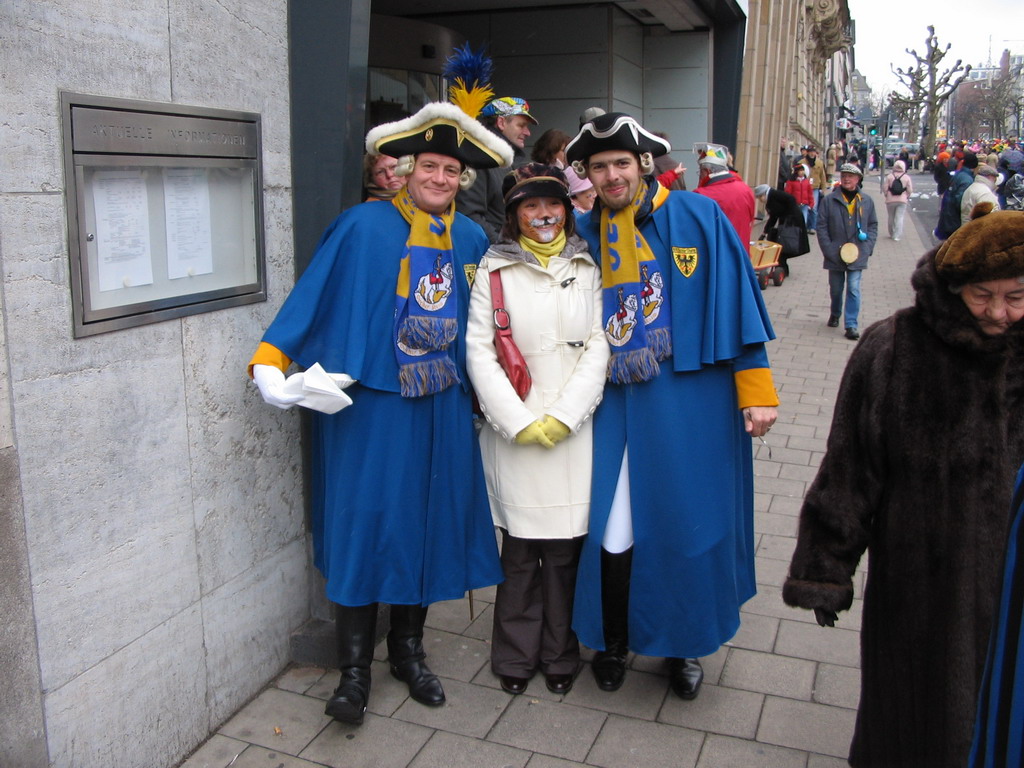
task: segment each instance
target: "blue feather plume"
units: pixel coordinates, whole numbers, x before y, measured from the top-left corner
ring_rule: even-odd
[[[473,52],[468,43],[460,48],[456,48],[453,53],[446,61],[443,76],[451,81],[461,80],[467,89],[471,89],[475,86],[484,88],[490,84],[493,68],[492,60],[485,53],[487,47],[483,47],[477,52]]]

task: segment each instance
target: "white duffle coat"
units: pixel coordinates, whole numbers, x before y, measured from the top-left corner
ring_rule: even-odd
[[[600,270],[588,252],[586,242],[573,234],[560,255],[550,258],[547,269],[516,243],[502,242],[491,246],[477,269],[471,296],[467,336],[467,368],[486,422],[479,436],[493,522],[517,538],[564,539],[584,535],[588,531],[592,464],[592,417],[602,397],[610,351],[603,332]],[[514,338],[529,368],[534,383],[524,402],[518,398],[495,356],[490,270],[500,270],[505,303]],[[550,450],[537,444],[521,445],[514,443],[515,436],[534,421],[551,415],[570,428],[572,434]]]

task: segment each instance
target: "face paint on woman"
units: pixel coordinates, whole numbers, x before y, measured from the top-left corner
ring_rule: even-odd
[[[553,241],[563,229],[565,224],[565,207],[563,202],[557,198],[547,198],[538,197],[525,199],[519,206],[517,213],[520,231],[523,236],[540,243],[548,243]]]

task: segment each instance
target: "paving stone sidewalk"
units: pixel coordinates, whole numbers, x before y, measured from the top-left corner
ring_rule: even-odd
[[[842,328],[826,328],[829,290],[816,242],[811,253],[791,262],[792,274],[781,287],[769,286],[764,295],[778,336],[768,349],[782,405],[767,445],[755,449],[755,518],[758,594],[744,606],[740,631],[732,641],[703,662],[707,677],[698,699],[684,702],[668,692],[663,659],[632,657],[624,688],[614,693],[600,692],[586,668],[568,696],[551,695],[538,675],[525,694],[514,698],[501,691],[488,664],[493,588],[475,593],[476,616],[471,619],[467,599],[432,606],[425,640],[430,666],[443,679],[448,701],[442,708],[427,708],[409,700],[405,686],[389,676],[383,643],[377,648],[369,710],[362,727],[340,725],[323,714],[324,704],[337,682],[337,670],[291,667],[227,722],[183,764],[183,768],[313,768],[569,768],[574,765],[625,768],[836,768],[844,767],[859,695],[859,635],[863,562],[852,611],[841,615],[835,628],[818,628],[811,613],[784,606],[780,593],[795,540],[800,503],[825,450],[835,396],[848,356],[856,344],[844,338]],[[881,235],[862,284],[861,329],[913,301],[909,281],[915,262],[929,248],[908,216],[902,242],[886,237],[886,212],[875,183],[865,184],[878,209]]]

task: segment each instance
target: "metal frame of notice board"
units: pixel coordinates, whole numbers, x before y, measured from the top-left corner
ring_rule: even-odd
[[[266,300],[262,192],[261,125],[260,114],[61,92],[61,100],[71,281],[75,338]]]

